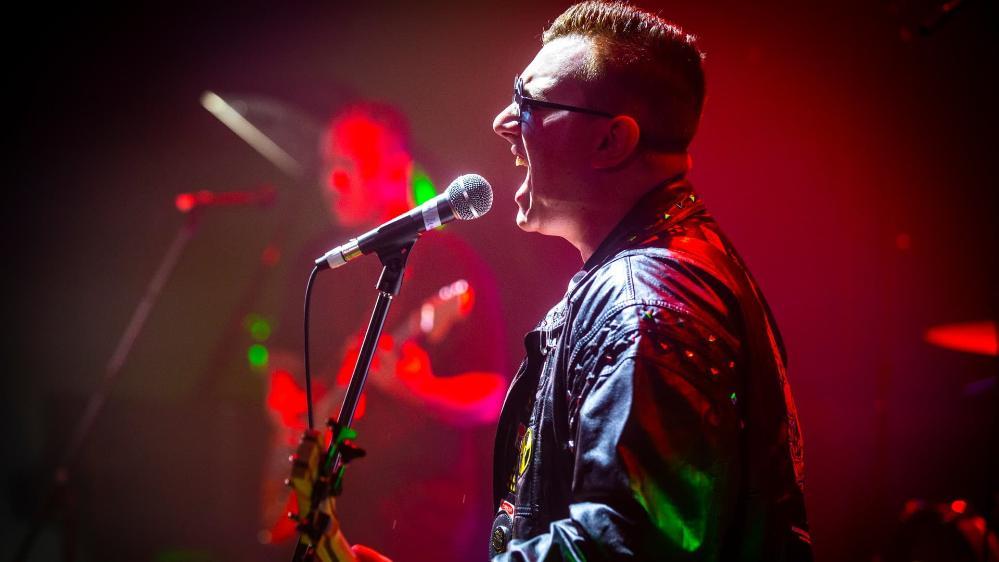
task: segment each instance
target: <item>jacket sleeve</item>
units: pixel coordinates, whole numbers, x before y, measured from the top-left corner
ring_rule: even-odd
[[[514,541],[493,561],[654,559],[661,560],[715,560],[734,507],[738,481],[739,421],[735,380],[734,346],[702,325],[667,308],[646,309],[640,313],[656,322],[639,322],[599,342],[589,342],[588,350],[568,371],[577,375],[568,389],[577,407],[570,406],[571,430],[575,430],[573,483],[569,517],[552,523],[548,532],[524,541]]]

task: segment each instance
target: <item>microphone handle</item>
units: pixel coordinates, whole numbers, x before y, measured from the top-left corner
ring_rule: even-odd
[[[439,196],[389,221],[357,238],[357,246],[362,254],[368,254],[384,248],[391,248],[413,240],[422,233],[437,227],[454,219],[454,212],[446,196]]]
[[[321,269],[333,269],[363,255],[376,252],[383,249],[396,247],[416,239],[421,233],[438,227],[454,219],[456,215],[446,194],[442,194],[411,210],[398,216],[374,229],[331,250],[314,261],[315,265]]]

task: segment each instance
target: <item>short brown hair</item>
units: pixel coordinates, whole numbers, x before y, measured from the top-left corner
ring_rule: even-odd
[[[546,44],[561,37],[580,36],[591,40],[594,46],[593,55],[580,78],[593,84],[603,97],[616,105],[611,108],[599,108],[633,114],[640,123],[642,144],[650,149],[672,152],[685,151],[696,131],[704,101],[705,83],[701,63],[703,55],[695,44],[695,37],[663,18],[622,2],[586,1],[572,6],[555,19],[542,36],[542,43]]]

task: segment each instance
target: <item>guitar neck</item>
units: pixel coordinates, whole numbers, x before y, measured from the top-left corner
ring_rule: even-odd
[[[413,312],[406,318],[404,322],[391,331],[391,337],[393,342],[397,345],[418,337],[423,334],[420,328],[420,309]]]

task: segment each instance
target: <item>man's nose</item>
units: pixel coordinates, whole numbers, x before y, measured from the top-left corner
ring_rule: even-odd
[[[493,125],[493,129],[495,133],[510,142],[514,142],[520,137],[520,123],[515,104],[510,103],[494,118]]]

